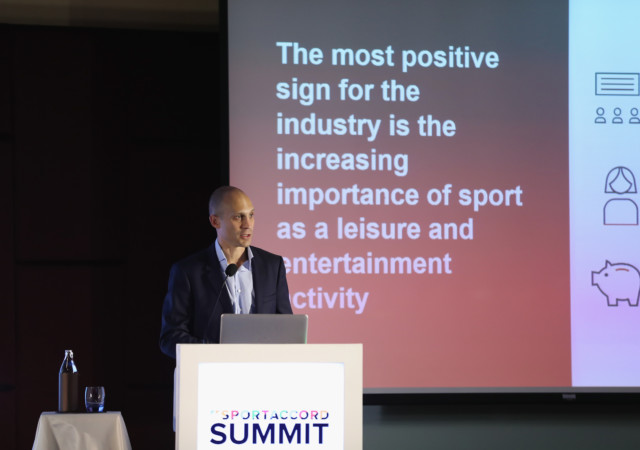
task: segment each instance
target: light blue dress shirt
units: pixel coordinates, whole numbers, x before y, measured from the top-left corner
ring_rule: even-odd
[[[248,259],[239,267],[237,273],[232,277],[228,277],[225,284],[232,302],[235,314],[247,314],[251,313],[251,307],[253,303],[254,295],[251,264],[253,256],[251,249],[247,246],[247,255]],[[215,245],[216,251],[220,264],[221,268],[224,274],[228,264],[225,256],[216,238]]]

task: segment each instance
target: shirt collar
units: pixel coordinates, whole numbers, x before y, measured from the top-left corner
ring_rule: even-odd
[[[215,245],[216,253],[222,269],[224,273],[228,265],[228,262],[224,253],[220,245],[216,238]],[[247,249],[247,261],[242,265],[245,267],[251,271],[251,262],[253,255],[250,245]]]

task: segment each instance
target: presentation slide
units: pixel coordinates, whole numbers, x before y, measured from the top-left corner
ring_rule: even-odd
[[[309,314],[309,343],[364,343],[364,387],[371,392],[396,392],[408,389],[532,389],[560,387],[640,387],[640,235],[636,178],[640,172],[639,49],[640,1],[515,1],[499,0],[359,1],[232,0],[228,2],[229,137],[230,183],[246,191],[257,209],[253,245],[284,256],[294,313]]]

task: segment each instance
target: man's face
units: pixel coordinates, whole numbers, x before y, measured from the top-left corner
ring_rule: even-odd
[[[210,222],[217,230],[218,240],[223,248],[227,248],[248,247],[251,243],[253,233],[254,219],[254,208],[250,199],[244,193],[238,192],[231,192],[225,196],[218,214],[210,215]]]

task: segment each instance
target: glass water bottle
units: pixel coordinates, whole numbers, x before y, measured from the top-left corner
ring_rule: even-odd
[[[60,369],[59,374],[58,411],[61,412],[75,412],[79,411],[79,374],[73,358],[73,350],[65,350],[65,356]]]

